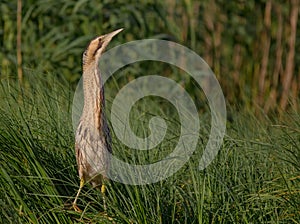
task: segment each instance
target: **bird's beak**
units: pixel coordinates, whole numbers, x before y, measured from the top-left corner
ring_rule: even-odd
[[[105,35],[105,39],[110,40],[116,35],[124,29],[122,28],[117,30],[116,30],[110,33]]]

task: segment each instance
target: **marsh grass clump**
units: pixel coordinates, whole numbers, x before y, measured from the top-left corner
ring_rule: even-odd
[[[233,113],[222,147],[214,161],[203,171],[198,171],[198,163],[206,144],[210,126],[202,125],[197,148],[190,160],[174,175],[157,183],[138,186],[133,186],[111,181],[107,187],[107,210],[109,218],[98,213],[103,209],[101,193],[87,185],[83,188],[82,195],[77,202],[83,210],[82,214],[75,212],[70,208],[78,187],[78,178],[74,150],[74,136],[71,118],[71,108],[73,92],[68,83],[50,74],[42,76],[35,73],[33,77],[29,75],[22,87],[11,79],[1,80],[0,93],[0,159],[1,163],[0,176],[0,185],[1,223],[65,223],[76,222],[109,223],[113,220],[116,223],[297,223],[300,219],[300,153],[300,116],[294,113],[288,113],[280,119],[257,118],[251,112]],[[172,107],[165,102],[161,108],[156,106],[162,100],[152,99],[139,102],[131,112],[133,117],[138,118],[132,124],[132,130],[143,135],[148,133],[148,120],[156,114],[167,119],[169,133],[166,140],[151,153],[151,150],[134,153],[120,142],[113,133],[113,146],[115,155],[122,159],[143,164],[148,161],[154,162],[164,158],[167,152],[171,152],[180,134],[177,114]],[[202,124],[206,124],[209,116],[204,113],[199,115]],[[146,111],[149,105],[154,109]]]

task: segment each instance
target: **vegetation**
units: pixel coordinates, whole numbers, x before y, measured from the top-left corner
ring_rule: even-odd
[[[0,2],[0,70],[0,207],[0,223],[300,223],[300,125],[299,106],[300,72],[299,41],[299,0],[219,1],[160,1],[151,0],[143,1],[138,4],[134,1],[39,1],[5,1]],[[155,70],[154,74],[164,74],[182,84],[193,98],[199,111],[201,131],[197,148],[188,163],[173,176],[154,184],[133,186],[110,181],[106,195],[108,214],[104,214],[102,194],[87,184],[77,202],[83,213],[76,212],[70,207],[79,186],[74,149],[74,136],[72,124],[72,102],[75,88],[81,74],[81,54],[88,41],[96,35],[105,33],[121,27],[126,29],[112,41],[110,47],[133,40],[148,38],[168,39],[182,44],[194,50],[208,62],[220,82],[227,102],[228,115],[227,130],[221,150],[212,163],[203,171],[198,171],[198,164],[207,140],[211,125],[207,123],[210,116],[203,94],[186,74],[176,68],[152,62],[151,67]],[[149,97],[138,102],[131,110],[132,130],[140,136],[149,135],[148,123],[152,116],[158,115],[165,119],[168,125],[168,135],[156,149],[140,152],[129,149],[112,134],[114,155],[126,161],[143,164],[160,160],[172,151],[180,135],[180,124],[177,112],[171,104],[161,98]],[[137,63],[117,73],[106,85],[107,110],[108,114],[115,95],[122,86],[140,75],[153,74],[149,69],[149,63]]]
[[[79,206],[83,209],[83,213],[77,213],[71,208],[79,183],[76,167],[71,117],[72,90],[67,82],[59,82],[54,75],[25,74],[28,85],[25,91],[9,79],[1,81],[0,142],[1,147],[0,154],[1,169],[0,174],[0,183],[1,223],[106,223],[111,223],[111,219],[116,223],[300,223],[300,209],[300,118],[298,114],[287,114],[283,121],[264,119],[259,120],[250,113],[234,113],[232,122],[228,123],[228,128],[224,143],[218,155],[210,166],[204,171],[198,171],[198,164],[207,140],[208,133],[210,128],[206,121],[209,115],[204,112],[201,116],[201,132],[197,148],[190,161],[174,175],[167,179],[154,184],[138,186],[126,185],[111,181],[106,195],[109,218],[103,214],[103,207],[101,193],[87,185],[84,189],[79,201]],[[114,155],[135,164],[153,162],[163,158],[174,148],[180,134],[176,113],[172,106],[150,98],[138,103],[131,112],[135,119],[132,128],[136,133],[148,133],[148,119],[157,114],[167,120],[168,128],[168,136],[157,148],[141,153],[127,148],[113,135],[113,143]],[[111,98],[108,94],[109,104]]]
[[[3,0],[0,6],[0,45],[2,49],[0,53],[0,60],[1,76],[9,75],[16,76],[18,65],[24,70],[38,69],[46,73],[52,71],[64,77],[71,82],[76,83],[80,78],[82,50],[90,39],[96,35],[106,33],[121,27],[126,28],[114,41],[115,45],[133,40],[149,38],[158,38],[169,39],[189,47],[203,57],[212,68],[221,83],[227,100],[233,105],[239,104],[252,110],[263,110],[267,112],[277,111],[282,112],[290,105],[295,109],[298,103],[300,85],[299,76],[300,72],[299,67],[300,62],[299,51],[300,47],[299,40],[299,0],[222,1],[212,0],[194,1],[190,0],[180,1],[167,0],[163,2],[154,0],[147,0],[139,2],[118,0],[114,1],[65,1],[59,0],[37,1],[29,0],[23,2],[20,23],[17,27],[17,1],[11,1]],[[22,57],[22,64],[17,62],[17,50]],[[17,30],[21,30],[21,39],[17,37]]]

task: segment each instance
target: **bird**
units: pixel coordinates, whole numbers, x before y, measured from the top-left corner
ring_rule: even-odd
[[[104,87],[101,78],[101,72],[99,66],[99,61],[107,46],[115,35],[116,35],[124,29],[122,28],[109,33],[99,36],[90,41],[82,56],[82,71],[84,103],[82,113],[75,134],[75,149],[78,172],[80,180],[80,185],[73,203],[73,207],[75,211],[81,211],[77,204],[78,198],[83,187],[87,182],[91,183],[94,188],[99,188],[103,196],[103,207],[106,212],[105,196],[105,185],[103,180],[107,178],[107,173],[109,169],[112,150],[110,130],[108,124],[105,113],[105,104]]]

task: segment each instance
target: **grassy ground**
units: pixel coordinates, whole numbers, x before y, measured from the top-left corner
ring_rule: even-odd
[[[204,171],[198,171],[197,169],[202,150],[205,146],[210,125],[206,125],[209,115],[204,114],[200,115],[202,129],[197,150],[187,164],[174,175],[158,183],[140,186],[132,186],[110,181],[106,195],[108,211],[106,217],[103,212],[102,194],[88,186],[84,188],[78,203],[83,212],[79,213],[72,210],[70,206],[79,186],[74,149],[74,137],[71,118],[72,91],[66,82],[57,82],[55,76],[45,75],[44,78],[28,78],[22,91],[12,80],[2,80],[0,88],[0,159],[1,163],[0,174],[0,223],[203,223],[300,223],[300,114],[287,114],[280,120],[266,117],[258,119],[249,112],[232,112],[224,142],[218,155],[210,166]],[[137,119],[133,126],[136,133],[148,133],[147,124],[150,114],[159,114],[168,120],[169,129],[167,138],[156,150],[143,153],[137,152],[132,153],[121,143],[114,138],[113,147],[116,156],[125,159],[130,156],[136,161],[155,161],[170,152],[179,136],[177,114],[169,107],[157,107],[155,99],[151,99],[146,106],[141,102],[132,112]],[[149,112],[146,108],[155,108]]]

